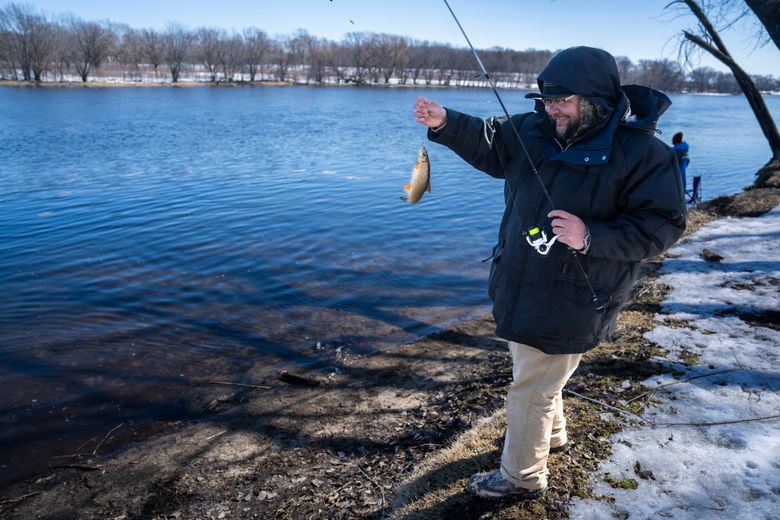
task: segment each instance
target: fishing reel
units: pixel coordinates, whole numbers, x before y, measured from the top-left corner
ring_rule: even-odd
[[[525,232],[526,240],[532,248],[534,248],[540,255],[545,256],[550,252],[552,246],[559,237],[555,234],[549,241],[547,238],[546,232],[537,226],[532,228]]]

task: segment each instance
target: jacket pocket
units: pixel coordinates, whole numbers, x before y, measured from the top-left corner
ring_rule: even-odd
[[[611,290],[593,286],[598,301],[594,301],[593,294],[587,284],[579,281],[557,279],[553,283],[554,292],[551,299],[555,301],[555,312],[559,319],[553,330],[539,331],[540,333],[569,338],[575,340],[589,341],[600,336],[604,323],[605,311],[611,298]]]

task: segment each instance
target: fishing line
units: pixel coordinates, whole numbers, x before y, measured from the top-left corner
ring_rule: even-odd
[[[556,209],[549,192],[536,166],[500,95],[492,79],[475,48],[472,44],[468,36],[447,0],[442,0],[445,4],[469,46],[481,70],[493,92],[510,125],[515,136],[532,170],[542,189],[544,195],[552,210]],[[576,263],[591,293],[592,300],[597,306],[597,310],[601,310],[605,305],[599,303],[599,299],[581,262],[575,250],[571,249]],[[515,205],[515,191],[505,171],[505,177],[512,198],[511,205],[519,222],[523,223]]]
[[[333,0],[330,0],[329,4],[334,5],[339,12],[339,15],[345,20],[349,22],[352,26],[351,29],[348,25],[349,32],[353,31],[357,29],[357,25],[355,21],[355,17],[348,15],[339,2],[338,6]]]

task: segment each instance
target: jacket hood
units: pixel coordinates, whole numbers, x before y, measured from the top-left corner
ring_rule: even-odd
[[[591,166],[608,163],[611,158],[614,134],[620,126],[654,134],[658,118],[671,105],[671,101],[665,94],[647,87],[636,85],[626,85],[619,89],[620,95],[608,121],[595,134],[574,142],[562,151],[554,145],[552,126],[541,102],[537,101],[537,113],[539,117],[530,135],[538,138],[543,157],[547,160],[558,160],[571,164],[586,166]]]
[[[593,99],[603,99],[610,107],[616,107],[623,96],[620,85],[620,78],[615,60],[611,54],[601,49],[583,46],[579,46],[562,50],[552,58],[536,80],[542,93],[545,82],[552,83],[581,96]]]
[[[638,85],[623,85],[622,90],[628,99],[630,108],[630,113],[624,118],[623,125],[631,127],[636,127],[649,129],[654,131],[657,122],[660,117],[672,104],[671,100],[664,94],[651,88]]]

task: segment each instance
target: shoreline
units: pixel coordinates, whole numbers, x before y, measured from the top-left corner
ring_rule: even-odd
[[[411,89],[485,89],[490,87],[486,84],[458,85],[424,84],[382,83],[326,82],[316,82],[304,83],[296,81],[263,80],[249,81],[203,81],[187,80],[175,82],[167,81],[152,81],[144,80],[132,81],[90,80],[86,82],[79,81],[43,81],[39,82],[23,80],[0,80],[0,87],[27,88],[175,88],[193,88],[197,87],[228,88],[278,87],[350,88]],[[722,96],[744,96],[739,94],[716,92],[675,92],[669,91],[668,94],[679,95]],[[505,86],[497,85],[500,90],[514,90],[522,92],[535,90],[537,86]],[[761,96],[771,96],[780,95],[780,92],[768,91],[762,91]]]
[[[145,518],[173,516],[187,518],[298,518],[325,514],[334,518],[382,518],[393,508],[398,518],[435,518],[457,510],[467,519],[495,513],[497,518],[565,518],[568,499],[591,496],[587,477],[609,453],[609,436],[621,426],[618,421],[602,418],[604,410],[580,398],[567,398],[567,409],[571,422],[572,450],[550,458],[554,486],[544,498],[524,505],[479,504],[459,492],[463,474],[496,455],[496,436],[501,432],[501,420],[488,420],[502,409],[505,388],[512,376],[504,343],[493,335],[492,318],[479,317],[383,353],[343,358],[340,372],[330,379],[315,373],[301,373],[299,379],[261,381],[257,388],[226,387],[212,414],[173,426],[171,430],[104,454],[99,448],[113,434],[101,432],[83,454],[57,463],[48,473],[7,487],[2,491],[0,515],[9,518]],[[654,273],[662,260],[657,258],[645,263],[645,273],[637,284],[632,302],[622,311],[616,339],[591,351],[567,388],[607,403],[642,393],[643,388],[633,384],[629,396],[619,386],[628,375],[633,383],[660,369],[649,361],[657,353],[642,334],[652,322],[665,290],[654,285]],[[691,212],[687,234],[706,221],[729,216],[756,216],[780,203],[779,189],[751,190],[703,204],[703,211]],[[471,433],[484,440],[481,453],[450,451]],[[426,491],[432,485],[459,490],[439,496]],[[430,463],[448,454],[452,459],[431,473]],[[630,410],[638,414],[648,401],[639,399]]]
[[[370,88],[391,89],[395,88],[406,89],[418,88],[433,89],[472,89],[487,88],[487,85],[432,85],[387,83],[321,82],[304,83],[295,81],[261,80],[255,81],[198,81],[190,80],[174,82],[168,81],[126,81],[90,80],[86,82],[78,81],[43,81],[39,82],[20,80],[0,80],[0,87],[33,88],[131,88],[135,87],[144,88],[181,88],[204,87],[216,88],[287,87],[342,88]],[[512,90],[526,91],[532,88],[511,87]]]

